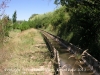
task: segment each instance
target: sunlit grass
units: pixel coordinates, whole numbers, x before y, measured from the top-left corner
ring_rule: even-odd
[[[5,59],[5,61],[1,60],[0,61],[2,61],[2,63],[0,63],[0,74],[5,75],[16,75],[14,74],[19,75],[24,75],[22,74],[29,75],[46,75],[46,71],[31,71],[32,68],[38,68],[36,69],[42,68],[40,67],[52,69],[53,67],[54,66],[48,63],[51,63],[51,60],[49,54],[50,56],[49,52],[46,47],[42,47],[42,43],[43,44],[45,45],[42,37],[38,31],[34,29],[30,29],[22,32],[21,32],[18,30],[11,31],[9,37],[10,38],[5,45],[4,49],[6,50],[3,55],[7,57],[3,58]],[[49,68],[48,65],[51,65]],[[49,72],[47,73],[51,73],[53,72]],[[26,70],[27,69],[29,70]]]

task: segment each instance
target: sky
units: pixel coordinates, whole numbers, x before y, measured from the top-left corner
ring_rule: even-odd
[[[54,0],[12,0],[6,5],[10,6],[5,9],[5,12],[11,19],[14,12],[15,11],[17,11],[17,20],[28,20],[31,15],[34,14],[44,14],[45,13],[54,11],[57,7],[58,6],[54,4]],[[1,5],[1,0],[0,3]]]

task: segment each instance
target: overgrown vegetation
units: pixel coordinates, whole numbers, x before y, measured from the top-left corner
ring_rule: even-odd
[[[36,29],[32,28],[27,30],[26,30],[22,32],[19,30],[18,29],[10,31],[9,34],[9,40],[6,41],[4,46],[4,50],[6,50],[6,52],[0,50],[0,53],[2,52],[2,54],[0,54],[0,72],[1,75],[22,75],[24,74],[29,75],[33,74],[34,75],[46,75],[48,74],[53,75],[53,65],[52,63],[49,55],[50,55],[48,50],[47,49],[47,48],[40,33]],[[46,71],[46,70],[50,70],[51,71]],[[52,72],[51,70],[52,68]]]
[[[30,16],[29,21],[24,21],[20,23],[9,20],[6,25],[7,30],[5,31],[6,35],[8,35],[9,37],[8,30],[13,29],[18,29],[22,31],[31,28],[41,28],[46,30],[50,32],[52,32],[57,35],[69,42],[73,43],[73,44],[78,46],[82,48],[83,50],[88,49],[89,53],[99,60],[100,60],[100,47],[99,49],[100,43],[100,12],[100,1],[92,0],[55,0],[55,4],[60,4],[63,6],[58,7],[55,11],[42,14],[32,14],[32,16]],[[15,18],[17,17],[16,15]],[[7,17],[6,18],[7,20]]]
[[[67,12],[71,13],[70,14],[70,19],[67,23],[66,27],[65,28],[67,29],[63,30],[62,31],[66,33],[66,34],[62,34],[65,36],[67,34],[67,36],[71,34],[69,33],[73,33],[73,35],[70,40],[69,42],[71,42],[76,45],[78,45],[83,49],[89,48],[87,49],[89,49],[89,53],[95,57],[99,60],[100,60],[100,47],[98,46],[100,46],[99,42],[100,38],[99,34],[100,36],[100,20],[99,22],[100,18],[100,1],[92,0],[81,0],[83,1],[75,0],[60,0],[61,5],[65,5],[66,7]],[[59,4],[59,0],[56,0],[56,4],[58,2]]]
[[[7,6],[7,2],[8,4],[10,0],[4,0],[4,2],[3,0],[1,4],[0,2],[0,47],[1,49],[0,50],[4,50],[2,48],[4,41],[5,35],[8,36],[8,32],[11,28],[11,21],[9,17],[10,16],[8,16],[4,14],[5,8],[9,7]]]
[[[88,0],[81,1],[77,0],[55,0],[55,4],[62,4],[60,5],[64,6],[59,8],[53,12],[46,13],[41,15],[38,14],[32,17],[32,15],[30,19],[32,22],[33,20],[33,26],[30,27],[40,28],[47,29],[49,30],[47,31],[54,31],[56,34],[57,35],[69,42],[70,42],[82,48],[83,50],[88,49],[89,49],[89,53],[99,60],[100,60],[99,58],[100,52],[100,47],[99,49],[100,43],[100,25],[99,27],[100,21],[99,23],[100,17],[100,13],[99,15],[100,11],[100,3],[99,1],[91,0],[92,1]]]
[[[13,24],[14,23],[15,23],[17,19],[17,12],[15,11],[12,17]]]

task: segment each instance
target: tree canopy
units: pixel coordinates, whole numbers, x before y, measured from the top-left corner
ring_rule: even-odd
[[[17,19],[17,12],[15,11],[12,17],[13,23],[15,23]]]
[[[98,55],[100,55],[100,47],[99,49],[100,44],[98,43],[100,38],[100,0],[55,0],[55,4],[61,4],[62,6],[66,6],[66,11],[70,13],[70,19],[68,23],[67,24],[66,29],[65,27],[66,34],[71,34],[69,33],[73,32],[73,36],[71,40],[69,41],[76,45],[78,45],[82,48],[84,49],[88,48],[90,53],[98,58],[97,54]]]

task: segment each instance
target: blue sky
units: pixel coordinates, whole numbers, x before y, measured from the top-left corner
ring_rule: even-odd
[[[17,11],[17,20],[28,20],[31,15],[34,14],[42,14],[48,12],[54,11],[56,9],[57,5],[54,4],[54,0],[11,0],[9,4],[8,2],[8,5],[9,7],[5,9],[5,13],[8,15],[9,15],[10,18],[12,18],[12,16],[15,10]]]

